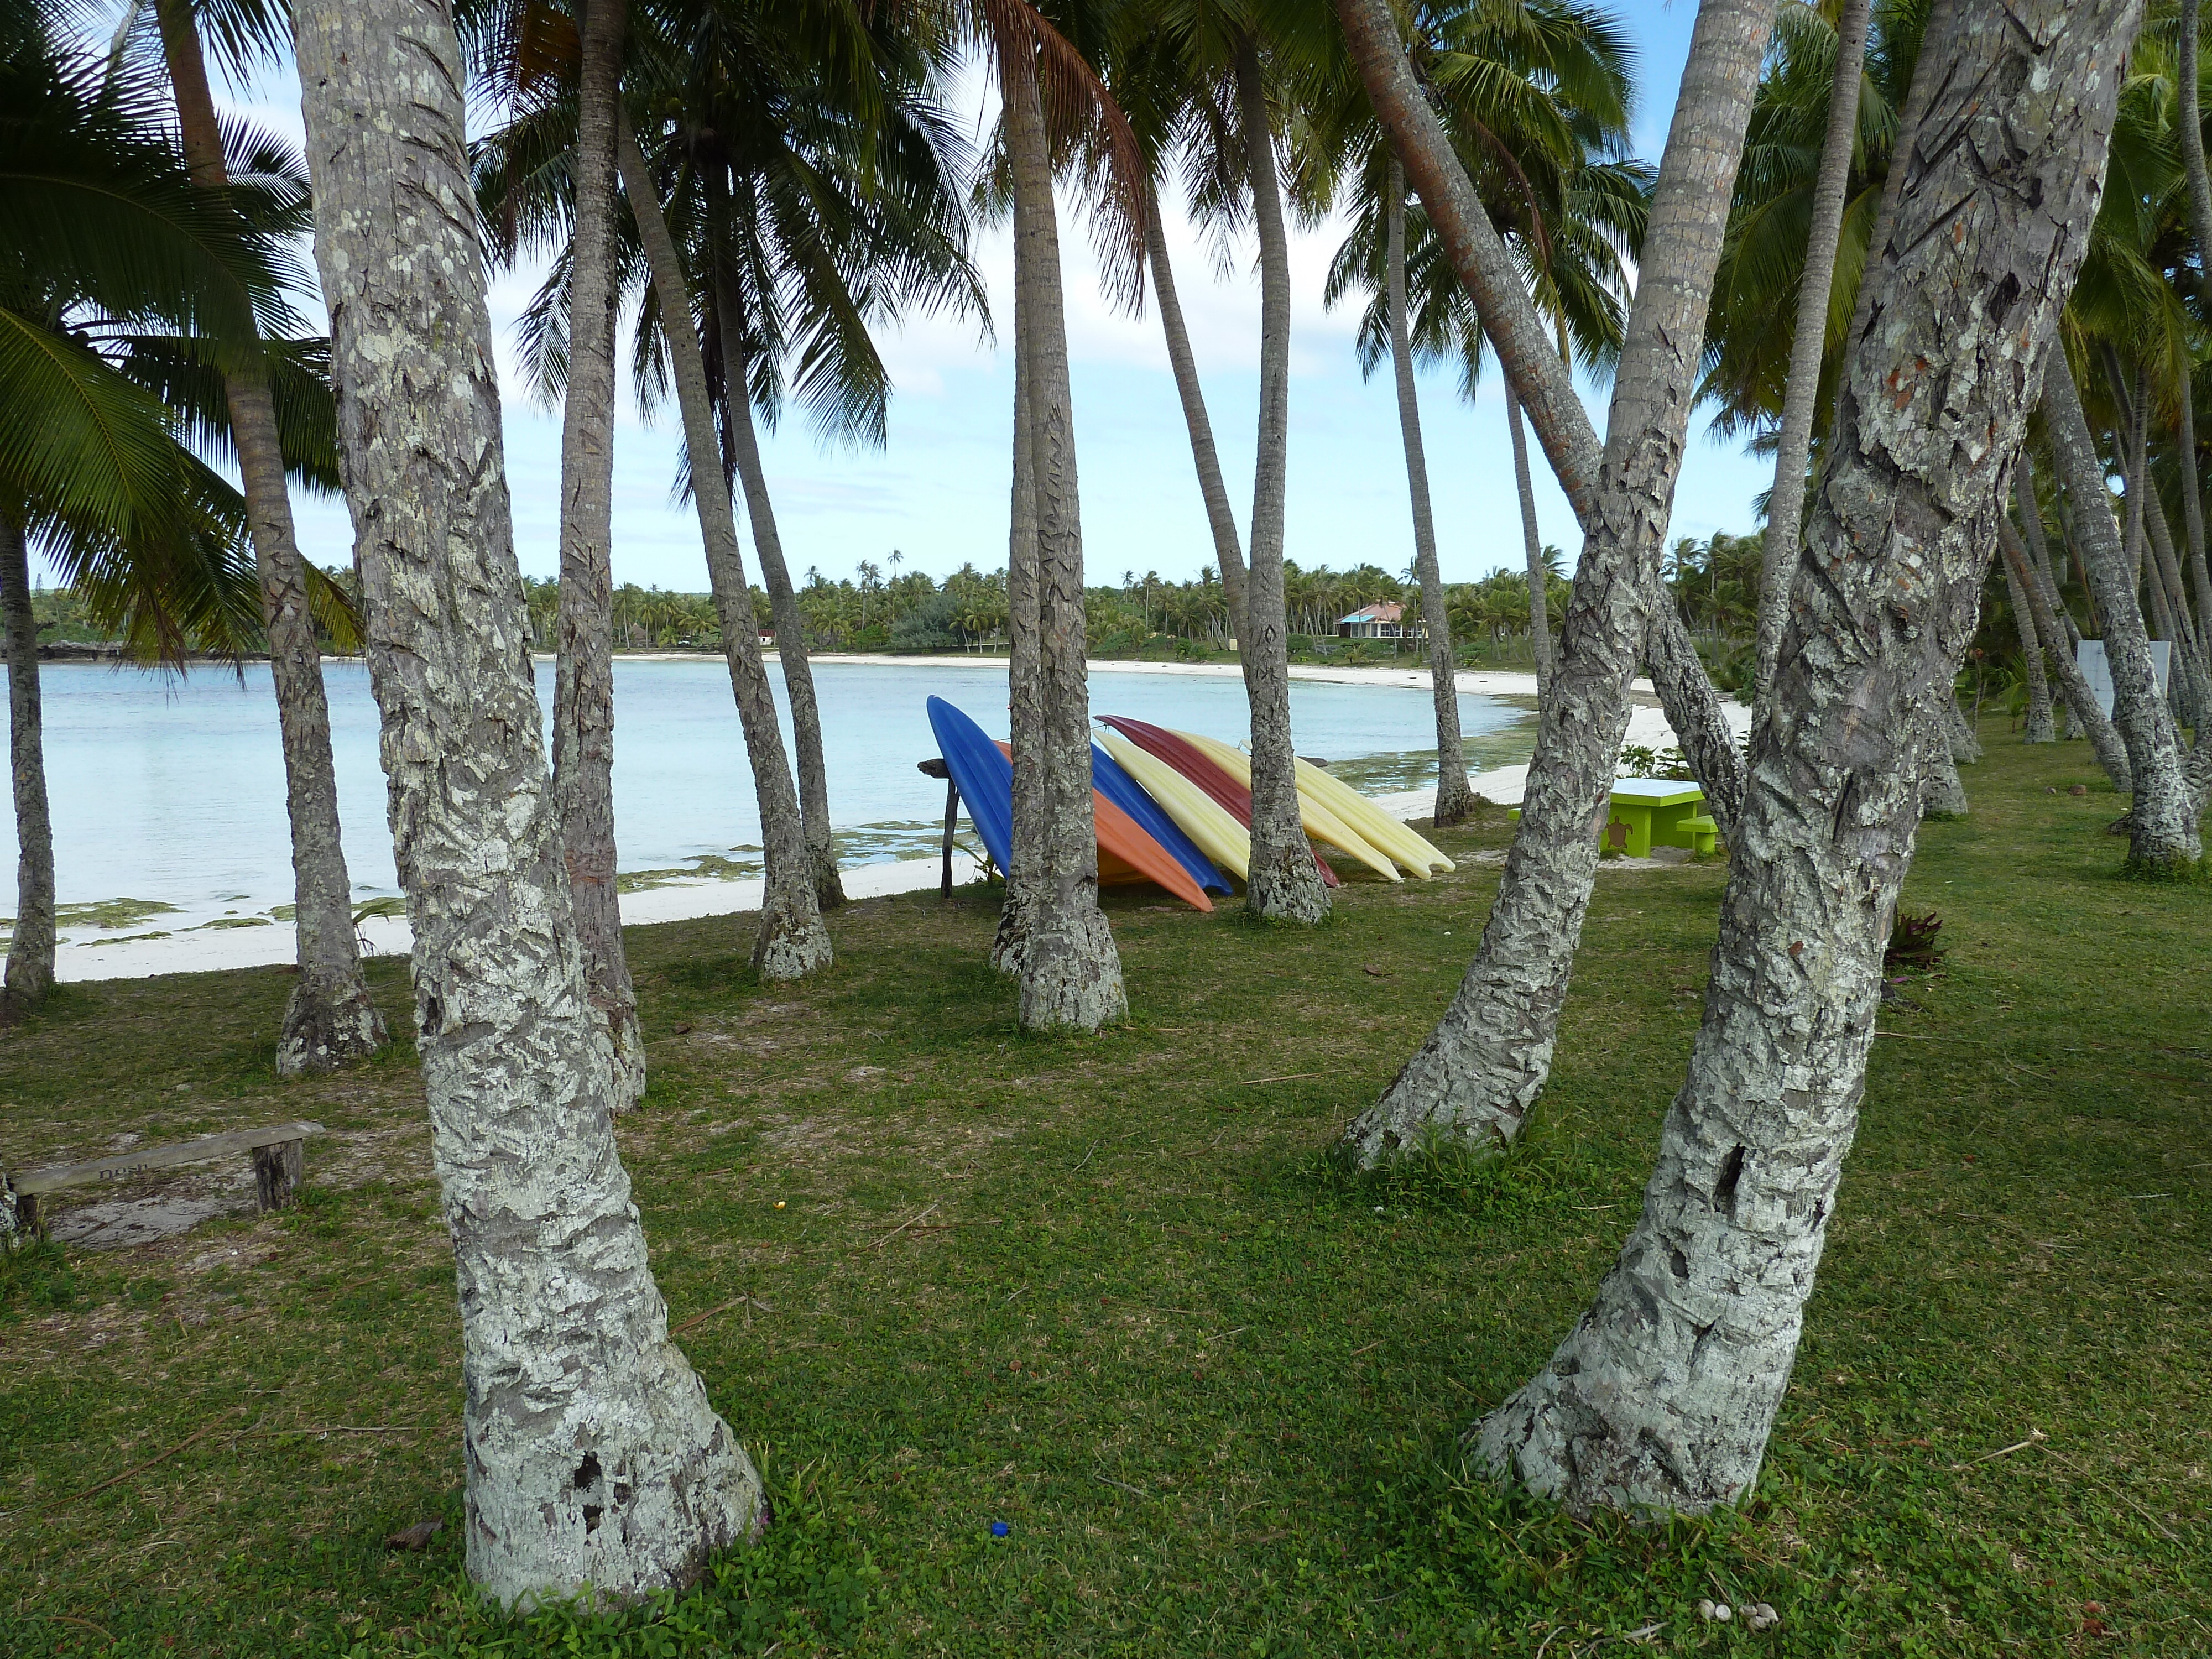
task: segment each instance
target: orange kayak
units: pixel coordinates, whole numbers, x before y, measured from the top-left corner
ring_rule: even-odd
[[[1104,886],[1151,881],[1201,911],[1211,913],[1215,907],[1181,863],[1121,808],[1094,788],[1093,807],[1100,883]],[[996,746],[1012,760],[1011,744],[1000,740]]]

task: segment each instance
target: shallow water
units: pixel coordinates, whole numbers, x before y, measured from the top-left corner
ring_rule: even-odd
[[[180,681],[127,669],[57,663],[41,671],[59,903],[109,908],[61,917],[70,938],[264,923],[293,897],[281,752],[266,665],[249,666],[244,678],[204,668]],[[629,887],[699,874],[757,874],[759,823],[727,675],[719,659],[671,661],[617,659],[615,790],[620,863]],[[847,862],[863,863],[933,851],[940,831],[945,786],[915,769],[937,751],[923,705],[932,693],[961,706],[995,737],[1006,732],[1005,665],[940,662],[816,665],[835,823]],[[1293,683],[1293,734],[1300,754],[1326,758],[1365,791],[1411,787],[1434,778],[1433,724],[1427,690]],[[359,902],[397,893],[377,746],[377,713],[362,665],[325,665],[345,848]],[[1249,729],[1240,678],[1102,672],[1091,680],[1092,708],[1239,741]],[[1496,699],[1462,696],[1460,708],[1472,760],[1526,750],[1525,710]],[[15,864],[12,813],[0,813],[0,890],[12,915]],[[553,667],[538,665],[540,707],[550,705]],[[137,912],[113,903],[125,897],[174,908]]]

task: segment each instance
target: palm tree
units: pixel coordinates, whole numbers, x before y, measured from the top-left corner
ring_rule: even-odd
[[[696,464],[718,453],[714,404],[680,248],[669,224],[653,167],[625,117],[619,122],[617,164],[647,263],[683,423],[695,503],[705,542],[709,581],[720,619],[723,645],[751,764],[761,817],[766,874],[762,918],[752,955],[755,967],[766,978],[788,981],[830,964],[832,949],[819,909],[796,795],[762,657],[727,488],[712,469]],[[670,135],[655,134],[665,158]]]
[[[569,254],[569,350],[563,410],[560,605],[557,616],[552,769],[554,797],[591,1001],[605,1029],[619,1110],[637,1101],[647,1085],[645,1049],[621,928],[612,785],[614,716],[611,604],[612,477],[616,388],[616,150],[626,0],[580,0],[574,137],[569,160],[574,200]]]
[[[615,1087],[584,976],[527,657],[523,592],[514,552],[480,234],[469,213],[461,53],[445,9],[398,0],[313,0],[293,9],[318,215],[317,256],[330,301],[349,501],[357,525],[372,683],[381,710],[397,865],[413,930],[416,1030],[437,1168],[461,1286],[467,1571],[486,1594],[505,1604],[591,1589],[623,1601],[690,1580],[710,1552],[757,1537],[769,1519],[759,1476],[673,1341],[611,1126]]]
[[[247,505],[192,449],[216,447],[222,368],[275,363],[292,407],[313,404],[312,349],[264,343],[285,319],[284,213],[245,187],[200,188],[165,130],[157,88],[131,69],[64,57],[34,27],[16,31],[0,50],[0,238],[9,256],[0,270],[0,595],[9,674],[13,782],[19,835],[18,910],[4,981],[10,1006],[35,1005],[52,986],[54,964],[54,875],[27,555],[37,545],[103,623],[122,630],[136,655],[174,662],[196,642],[235,655],[250,647],[259,625],[252,575],[241,561]],[[325,620],[342,617],[328,582],[306,592]]]
[[[1127,1012],[1118,954],[1097,900],[1096,842],[1092,810],[1081,532],[1046,82],[1054,93],[1049,112],[1066,129],[1103,130],[1109,188],[1118,198],[1124,226],[1140,222],[1127,209],[1141,185],[1132,141],[1119,111],[1069,44],[1042,17],[1024,10],[988,21],[1001,89],[1007,183],[1014,215],[1017,295],[1015,513],[1008,598],[1012,657],[1018,866],[1009,876],[1010,931],[1002,927],[1001,960],[1019,952],[1019,1020],[1025,1030],[1093,1029]],[[1015,879],[1029,884],[1016,913]],[[1022,831],[1033,836],[1033,852],[1020,845]]]

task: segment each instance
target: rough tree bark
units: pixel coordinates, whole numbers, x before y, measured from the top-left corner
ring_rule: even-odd
[[[294,867],[297,977],[281,1023],[275,1067],[286,1077],[325,1073],[382,1048],[388,1033],[362,979],[341,831],[319,641],[316,638],[289,502],[287,471],[266,371],[242,365],[225,377],[226,398],[258,578],[285,768]],[[194,13],[188,0],[158,0],[156,15],[179,118],[179,131],[191,177],[201,189],[227,188],[228,170]]]
[[[2056,742],[2057,735],[2039,630],[2025,586],[2012,559],[2008,556],[2003,562],[2009,608],[2015,622],[2028,693],[2028,702],[2023,732],[2023,743],[2036,744]]]
[[[1823,147],[1812,201],[1809,232],[1801,277],[1762,562],[1756,636],[1755,704],[1763,704],[1771,683],[1795,568],[1835,263],[1847,195],[1870,12],[1870,0],[1844,0],[1837,21],[1837,49]]]
[[[1895,902],[1914,847],[1919,778],[1911,763],[1917,704],[1946,687],[1969,640],[1979,580],[2004,509],[2008,476],[2037,392],[2037,363],[2072,283],[2098,204],[2120,73],[2141,16],[2141,0],[1961,0],[1941,52],[1922,59],[1936,82],[1920,143],[1894,163],[1909,173],[1894,229],[1866,278],[1881,294],[1851,341],[1832,449],[1801,556],[1824,580],[1796,584],[1769,719],[1755,726],[1750,792],[1723,905],[1705,1012],[1684,1085],[1667,1116],[1640,1219],[1590,1308],[1541,1373],[1478,1426],[1480,1455],[1570,1510],[1705,1510],[1751,1490],[1787,1380],[1862,1096]]]
[[[679,255],[641,150],[623,117],[617,135],[617,161],[657,295],[692,469],[693,496],[702,533],[710,584],[754,779],[762,826],[765,868],[763,909],[753,953],[754,967],[766,979],[788,981],[830,964],[832,947],[819,911],[797,800],[757,638],[757,625],[735,531],[731,498],[714,462],[720,453],[701,348]]]
[[[1091,1030],[1125,1016],[1127,1007],[1117,951],[1098,902],[1079,488],[1051,163],[1032,47],[1024,41],[1012,55],[1013,73],[1005,88],[1007,144],[1013,193],[1027,208],[1021,227],[1031,246],[1022,269],[1027,283],[1029,422],[1036,544],[1037,679],[1041,704],[1036,772],[1039,828],[1036,879],[1022,955],[1018,1020],[1024,1030]]]
[[[621,928],[611,772],[614,748],[611,574],[611,485],[616,410],[615,146],[626,0],[588,0],[580,21],[577,131],[573,161],[574,206],[571,245],[569,369],[563,409],[559,596],[556,623],[556,673],[552,765],[553,793],[590,1000],[604,1024],[616,1083],[615,1110],[634,1105],[647,1086],[645,1049]]]
[[[1394,157],[1388,165],[1389,196],[1386,206],[1387,301],[1398,409],[1408,479],[1415,542],[1415,563],[1427,632],[1438,752],[1438,781],[1432,820],[1437,826],[1462,823],[1472,805],[1457,704],[1456,665],[1439,567],[1419,415],[1416,378],[1408,331],[1404,214],[1405,184],[1401,166]]]
[[[1742,754],[1673,595],[1662,586],[1655,593],[1643,652],[1646,667],[1689,767],[1705,791],[1705,813],[1714,819],[1721,842],[1727,844],[1741,811],[1747,781]]]
[[[2060,479],[2072,501],[2085,580],[2097,600],[2114,696],[2113,720],[2126,744],[2134,787],[2127,867],[2133,873],[2158,877],[2194,865],[2202,854],[2194,793],[2186,776],[2178,730],[2156,682],[2154,665],[2099,456],[2063,346],[2054,343],[2043,379],[2043,412]]]
[[[1952,720],[1957,704],[1948,684],[1932,691],[1915,715],[1919,735],[1917,763],[1922,781],[1920,817],[1955,820],[1967,817],[1971,807],[1959,772],[1960,757]]]
[[[454,1249],[463,1329],[465,1551],[471,1577],[505,1603],[595,1589],[623,1598],[694,1579],[713,1551],[759,1531],[768,1515],[758,1476],[673,1342],[612,1132],[613,1081],[588,998],[547,769],[504,472],[496,373],[464,131],[465,68],[448,14],[436,0],[312,0],[292,9],[317,222],[316,252],[331,320],[341,452],[366,611],[368,668],[380,713],[395,856],[411,923],[418,1045],[445,1215]]]
[[[0,627],[4,627],[9,691],[12,786],[19,851],[16,912],[5,969],[3,999],[11,1010],[29,1008],[44,1000],[55,981],[56,900],[52,826],[43,759],[43,734],[37,630],[33,611],[25,528],[8,512],[0,510]]]
[[[1244,631],[1240,636],[1240,653],[1250,712],[1253,795],[1248,907],[1263,920],[1310,925],[1323,921],[1330,913],[1330,901],[1304,835],[1297,791],[1291,723],[1283,561],[1285,503],[1289,351],[1291,303],[1287,245],[1268,108],[1257,44],[1246,33],[1236,46],[1235,81],[1260,257],[1261,307],[1259,414]]]
[[[2179,75],[2179,107],[2176,124],[2185,167],[2189,223],[2202,260],[2212,258],[2212,175],[2208,175],[2200,108],[2199,66],[2201,33],[2200,0],[2181,0]],[[2194,364],[2191,361],[2189,383],[2183,388],[2179,421],[2181,447],[2188,463],[2183,466],[2185,508],[2192,577],[2197,592],[2202,646],[2212,655],[2212,573],[2208,573],[2194,419]]]
[[[2050,663],[2076,729],[2088,737],[2096,757],[2118,791],[2124,794],[2132,793],[2132,775],[2125,746],[2109,719],[2106,716],[2069,648],[2060,647],[2050,650]],[[2008,521],[1999,526],[1999,546],[2008,571],[2022,582],[2039,638],[2063,640],[2065,635],[2048,589]],[[2023,489],[2019,495],[2025,514],[2032,506],[2033,494]],[[2021,465],[2024,475],[2027,459],[2023,453]]]
[[[1006,891],[990,959],[1001,973],[1019,975],[1032,915],[1041,861],[1042,830],[1041,764],[1044,726],[1039,636],[1037,531],[1030,374],[1034,355],[1033,265],[1040,253],[1032,200],[1019,195],[1013,201],[1015,276],[1012,337],[1015,374],[1007,587],[1009,621],[1009,714],[1012,762],[1011,868],[1005,872]],[[1012,41],[1002,40],[998,46],[1002,88],[1024,71]]]
[[[802,830],[818,908],[826,912],[845,904],[830,815],[819,705],[805,635],[805,625],[781,544],[763,464],[749,391],[750,355],[744,302],[725,272],[717,270],[715,295],[722,353],[725,423],[771,607],[777,650],[792,714]]]
[[[1547,697],[1556,664],[1548,606],[1547,571],[1543,556],[1522,414],[1510,374],[1504,376],[1506,416],[1515,466],[1528,586],[1531,645],[1540,708]]]
[[[1186,422],[1233,631],[1243,641],[1247,581],[1242,550],[1173,274],[1156,194],[1147,198],[1147,256],[1170,362]]]
[[[1370,1166],[1433,1138],[1486,1152],[1512,1139],[1546,1080],[1598,855],[1597,839],[1629,715],[1628,693],[1661,590],[1660,557],[1698,370],[1705,318],[1742,140],[1774,12],[1773,0],[1708,0],[1699,11],[1660,175],[1602,453],[1565,373],[1431,109],[1413,84],[1389,9],[1380,0],[1337,0],[1337,9],[1370,94],[1534,422],[1586,532],[1558,664],[1543,708],[1522,821],[1475,958],[1445,1016],[1379,1102],[1346,1129],[1346,1154]],[[1668,709],[1678,732],[1704,726],[1689,710]]]

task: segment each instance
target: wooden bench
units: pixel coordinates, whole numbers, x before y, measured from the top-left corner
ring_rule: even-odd
[[[304,1139],[324,1130],[318,1122],[297,1121],[262,1128],[211,1135],[171,1146],[140,1148],[100,1159],[34,1169],[14,1179],[20,1224],[27,1232],[43,1233],[40,1196],[75,1186],[124,1180],[143,1173],[246,1153],[251,1156],[257,1180],[257,1208],[265,1212],[286,1206],[304,1175]]]

